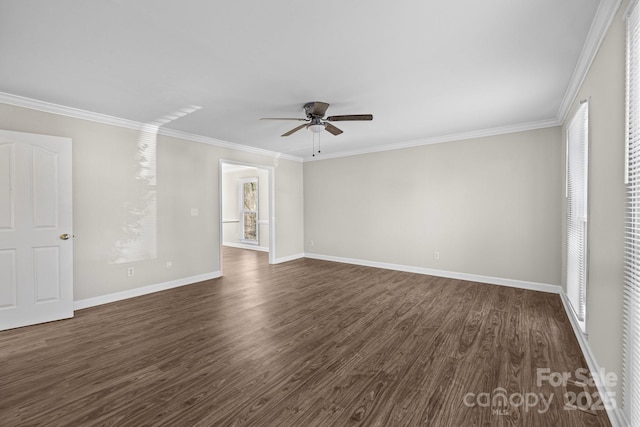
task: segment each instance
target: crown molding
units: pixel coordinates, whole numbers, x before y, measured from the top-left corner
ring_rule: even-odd
[[[591,65],[595,58],[599,48],[605,37],[623,0],[601,0],[593,20],[578,61],[572,75],[568,86],[556,115],[559,122],[564,123],[571,106],[577,96]]]
[[[195,134],[166,128],[159,128],[158,134],[165,136],[188,140],[194,142],[213,145],[218,147],[231,149],[285,160],[289,160],[299,162],[303,162],[303,158],[287,154],[235,143]]]
[[[345,151],[333,154],[324,154],[320,157],[300,157],[230,142],[177,130],[159,127],[157,131],[160,135],[192,141],[245,152],[299,162],[317,161],[335,158],[366,154],[447,142],[533,130],[562,125],[560,120],[545,120],[535,122],[439,136],[405,142],[395,143],[357,150]],[[139,131],[148,130],[149,124],[129,120],[103,114],[33,99],[7,93],[0,92],[0,103],[7,104],[49,113],[131,129]]]
[[[2,103],[30,109],[59,115],[91,121],[109,125],[121,127],[136,130],[144,130],[144,124],[137,122],[116,117],[84,110],[43,101],[25,97],[8,93],[0,92],[0,102]]]
[[[345,151],[333,154],[324,154],[319,157],[305,157],[304,162],[318,161],[336,158],[381,152],[414,147],[479,138],[528,131],[541,129],[558,126],[562,124],[559,120],[554,119],[492,128],[439,136],[399,143],[394,143],[368,148],[357,150]]]
[[[7,104],[30,109],[99,123],[114,126],[140,131],[147,130],[151,124],[138,122],[108,115],[47,102],[2,92],[0,92],[0,103]],[[167,128],[159,127],[157,133],[162,135],[215,146],[225,148],[287,160],[299,162],[304,160],[300,157],[286,154],[244,145]]]

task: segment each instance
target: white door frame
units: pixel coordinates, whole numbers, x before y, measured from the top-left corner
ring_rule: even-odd
[[[219,209],[219,262],[221,275],[223,274],[222,255],[223,238],[222,197],[222,168],[223,164],[235,165],[252,167],[268,171],[268,177],[269,223],[269,245],[268,260],[269,264],[275,264],[276,233],[275,222],[275,198],[274,183],[275,167],[232,160],[219,159],[218,172],[218,189],[219,201],[218,205]]]

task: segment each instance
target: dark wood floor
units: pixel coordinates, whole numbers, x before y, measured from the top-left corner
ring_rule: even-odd
[[[270,267],[265,253],[224,248],[224,278],[75,312],[74,319],[0,332],[0,425],[228,426],[232,425],[285,426],[415,425],[428,426],[610,426],[604,409],[593,414],[564,408],[563,388],[536,384],[537,368],[573,373],[586,365],[558,295],[307,259]],[[542,403],[526,409],[517,398],[541,394],[552,403],[546,412]],[[501,393],[512,401],[504,405],[495,396]]]

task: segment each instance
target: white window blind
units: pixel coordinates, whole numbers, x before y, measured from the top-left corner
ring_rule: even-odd
[[[630,426],[640,426],[640,11],[636,4],[633,4],[627,17],[626,118],[627,130],[625,176],[627,187],[627,206],[625,248],[624,323],[624,351],[623,374],[624,412]]]
[[[588,101],[582,101],[567,130],[567,168],[566,187],[567,209],[567,294],[573,310],[583,332],[585,332],[586,316],[587,250],[587,224],[588,144],[588,118],[589,106]]]

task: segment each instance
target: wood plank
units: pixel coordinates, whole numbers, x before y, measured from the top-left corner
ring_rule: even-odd
[[[548,425],[579,426],[611,426],[604,410],[594,414],[564,408],[561,388],[536,383],[537,369],[572,373],[587,366],[558,295],[414,274],[307,259],[269,266],[266,253],[224,247],[224,277],[188,286],[79,311],[74,319],[0,332],[0,424],[9,426],[30,425],[157,425],[356,426],[360,425],[503,426]],[[477,397],[483,393],[493,399],[502,389],[506,396],[531,393],[553,398],[547,411],[516,405],[481,405]]]

